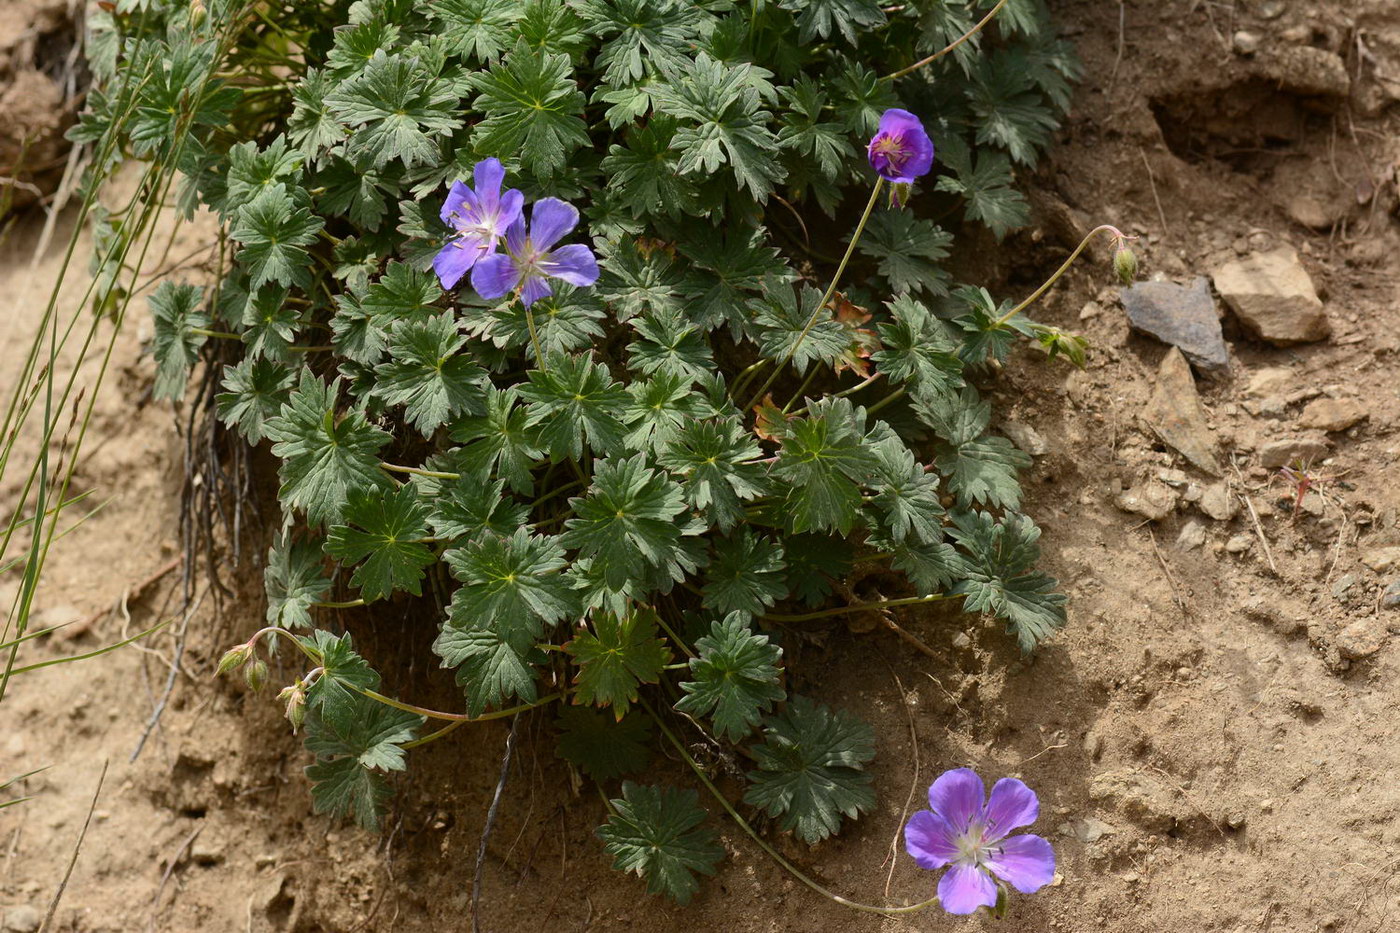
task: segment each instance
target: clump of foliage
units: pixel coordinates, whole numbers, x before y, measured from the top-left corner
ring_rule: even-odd
[[[123,134],[114,158],[162,153],[176,119],[193,126],[179,152],[181,209],[216,212],[231,247],[212,287],[166,280],[152,295],[158,396],[179,400],[200,358],[223,369],[218,417],[278,458],[283,525],[266,559],[269,627],[224,660],[260,679],[257,640],[285,636],[309,659],[309,671],[282,692],[291,721],[305,730],[315,808],[375,827],[407,749],[470,721],[556,706],[559,755],[607,787],[647,768],[657,738],[683,748],[677,729],[743,747],[752,764],[743,803],[810,843],[871,809],[872,730],[853,716],[787,690],[780,628],[846,612],[946,599],[1001,618],[1026,651],[1064,622],[1064,599],[1036,565],[1039,530],[1019,509],[1025,455],[989,430],[992,410],[975,385],[1023,339],[1082,359],[1082,344],[949,275],[950,222],[985,226],[998,239],[1027,219],[1013,172],[1036,161],[1067,104],[1075,66],[1038,0],[1003,1],[994,21],[933,63],[895,75],[971,32],[994,3],[968,0],[384,0],[330,4],[121,0],[92,19],[94,69],[115,86],[126,70],[152,75],[125,95],[96,90],[75,138]],[[455,232],[438,214],[449,187],[485,158],[498,158],[528,201],[558,197],[582,213],[575,237],[599,256],[594,286],[560,284],[528,307],[514,294],[488,301],[464,284],[445,292],[431,263]],[[599,835],[617,866],[683,903],[722,857],[693,791],[625,782]],[[339,630],[338,611],[380,600],[419,599],[438,659],[462,687],[464,713],[425,710],[381,694],[381,678]],[[823,293],[848,240],[813,233],[850,228],[875,179],[862,149],[892,105],[920,114],[938,149],[938,165],[904,205],[872,205],[842,293]],[[911,594],[882,603],[839,605],[833,587],[857,561],[885,563]],[[449,726],[420,736],[429,716]]]

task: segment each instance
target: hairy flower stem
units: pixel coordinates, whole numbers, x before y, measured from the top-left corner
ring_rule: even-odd
[[[365,599],[360,598],[346,601],[323,601],[313,602],[309,605],[316,608],[335,609],[347,609],[360,607],[366,605]]]
[[[1076,249],[1061,266],[1044,284],[1025,300],[994,321],[993,328],[999,327],[1036,302],[1063,276],[1098,234],[1106,232],[1110,233],[1119,241],[1130,239],[1112,225],[1102,225],[1090,231]]]
[[[684,745],[645,699],[638,701],[645,708],[666,738],[704,786],[741,829],[756,842],[762,850],[792,876],[817,893],[845,907],[858,911],[883,914],[904,914],[918,912],[938,903],[938,896],[914,905],[899,907],[868,905],[853,901],[832,892],[804,873],[781,855],[745,820],[693,759]]]
[[[882,77],[881,81],[892,81],[907,75],[924,67],[952,52],[979,33],[1006,5],[1009,0],[1002,0],[986,14],[983,19],[951,44],[939,51],[903,69]]]
[[[815,325],[821,314],[833,297],[847,265],[874,210],[884,186],[884,177],[877,178],[868,202],[852,237],[833,277],[825,293],[807,321],[805,326],[773,372],[745,406],[744,410],[751,409],[758,403],[794,357],[803,340]]]
[[[747,387],[753,376],[767,364],[769,360],[761,358],[754,363],[742,370],[736,379],[731,394],[736,402],[743,394],[743,389]]]
[[[526,320],[537,363],[541,372],[547,372],[547,366],[539,341],[533,314],[529,306],[524,307]]]
[[[396,472],[446,480],[461,480],[461,475],[457,473],[434,471],[382,462],[379,465],[381,469],[390,472]]]
[[[846,606],[799,615],[767,614],[759,617],[766,621],[787,622],[802,622],[868,610],[876,610],[930,603],[953,598],[953,594],[941,593],[924,596],[893,599],[850,604]]]

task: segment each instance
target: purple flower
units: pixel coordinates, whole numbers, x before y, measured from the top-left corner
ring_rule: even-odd
[[[885,180],[895,184],[909,184],[930,171],[934,156],[934,147],[921,122],[915,115],[902,109],[892,108],[882,113],[878,131],[868,145],[868,159],[875,171]]]
[[[523,196],[519,190],[510,189],[502,193],[501,188],[505,172],[497,158],[488,158],[477,163],[474,168],[475,191],[460,180],[453,183],[441,210],[441,220],[456,231],[434,259],[433,266],[443,287],[450,290],[481,259],[494,253],[499,239],[522,212]]]
[[[517,216],[506,232],[506,253],[493,254],[479,261],[472,270],[471,281],[474,288],[484,299],[497,299],[520,287],[525,308],[553,292],[547,279],[556,278],[575,286],[592,285],[600,277],[597,262],[588,245],[572,244],[553,248],[556,243],[577,225],[579,214],[574,207],[556,198],[544,198],[533,204],[528,233],[524,216]]]
[[[1038,796],[1019,780],[1007,778],[997,781],[985,805],[983,782],[973,770],[962,768],[944,772],[929,789],[930,810],[921,810],[911,817],[905,829],[906,849],[920,867],[932,870],[951,865],[938,884],[939,903],[951,914],[971,914],[981,906],[994,907],[998,898],[998,884],[994,877],[1024,893],[1033,893],[1053,879],[1056,858],[1047,840],[1031,833],[1008,837],[1011,830],[1032,824],[1038,817]]]

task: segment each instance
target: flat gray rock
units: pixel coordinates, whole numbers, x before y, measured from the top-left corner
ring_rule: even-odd
[[[1229,357],[1208,279],[1198,276],[1188,287],[1169,282],[1141,282],[1123,290],[1121,297],[1131,328],[1178,348],[1202,375],[1217,376],[1226,374],[1229,369]]]

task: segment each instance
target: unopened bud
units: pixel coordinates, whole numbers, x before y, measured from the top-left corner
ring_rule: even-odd
[[[305,709],[306,695],[299,682],[297,685],[285,687],[279,694],[278,699],[285,703],[285,715],[293,727],[294,732],[299,730],[305,719]]]
[[[912,183],[894,183],[890,185],[889,202],[891,208],[901,208],[909,202],[913,187]]]
[[[230,672],[246,663],[253,653],[252,647],[246,643],[235,647],[226,652],[220,661],[216,671],[216,676],[221,676]]]
[[[1130,285],[1136,280],[1138,269],[1138,261],[1134,252],[1124,243],[1120,242],[1113,258],[1114,268],[1121,282],[1125,285]]]
[[[197,28],[205,18],[207,11],[203,0],[192,0],[190,7],[190,25]]]
[[[268,667],[265,661],[256,658],[245,669],[245,679],[248,685],[255,691],[260,691],[265,684],[268,676]]]

